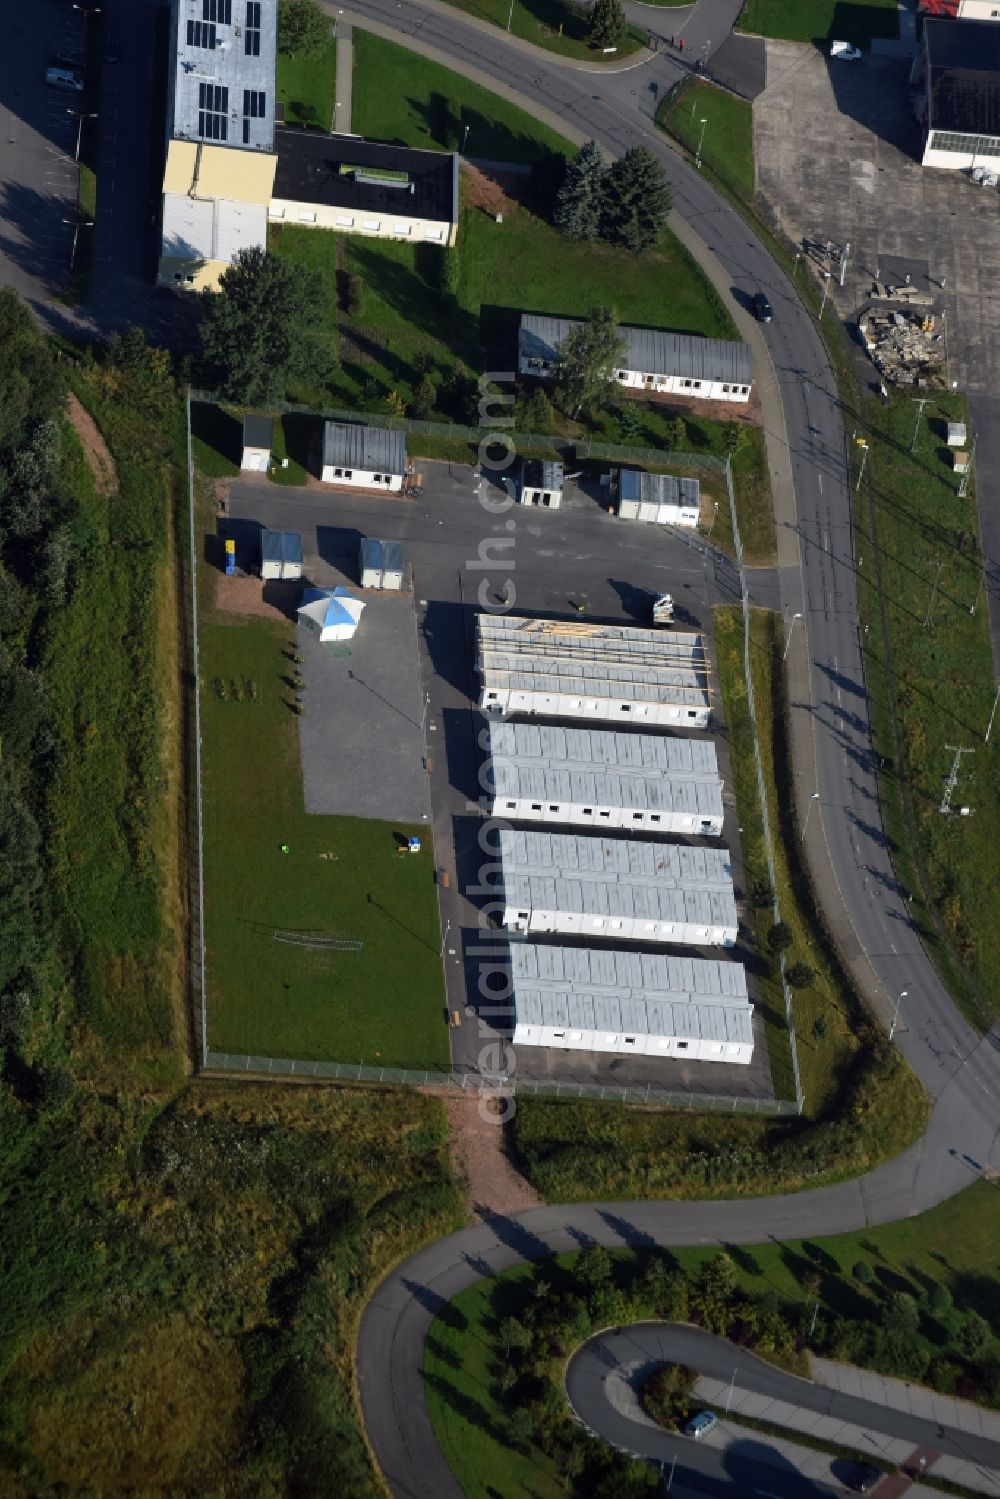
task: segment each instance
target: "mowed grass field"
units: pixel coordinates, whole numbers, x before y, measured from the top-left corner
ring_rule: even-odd
[[[572,155],[574,148],[562,136],[516,106],[453,71],[399,45],[357,28],[353,32],[354,59],[352,129],[363,136],[426,149],[462,149],[464,155],[521,163],[537,162],[549,154]],[[459,136],[452,144],[446,137],[450,128]]]
[[[753,116],[751,104],[710,83],[690,80],[663,102],[657,113],[657,124],[695,153],[701,143],[702,163],[729,184],[738,195],[748,201],[755,195],[755,178],[753,152]]]
[[[285,123],[307,126],[327,131],[331,130],[335,101],[336,67],[336,41],[332,36],[324,47],[293,56],[279,52],[277,56],[277,98],[285,107]]]
[[[212,1049],[238,1053],[434,1069],[447,1069],[449,1057],[432,850],[428,830],[344,817],[309,816],[304,812],[296,719],[289,706],[293,696],[286,682],[295,635],[292,623],[208,613],[201,630],[209,1042]],[[363,942],[361,952],[314,950],[273,940],[275,929]],[[400,839],[419,830],[424,841],[419,856],[397,855]],[[256,697],[235,698],[232,683],[253,683]]]
[[[786,40],[804,42],[821,42],[841,38],[855,45],[864,45],[876,37],[894,38],[898,35],[897,0],[865,0],[862,4],[849,0],[748,0],[737,24],[739,30]]]

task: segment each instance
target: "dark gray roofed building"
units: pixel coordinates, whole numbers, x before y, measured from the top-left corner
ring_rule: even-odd
[[[284,128],[277,132],[278,161],[271,207],[271,219],[316,223],[326,227],[373,235],[429,240],[451,245],[458,223],[458,156],[454,153],[413,149],[347,136]]]
[[[741,341],[719,340],[623,325],[618,329],[627,346],[622,366],[614,374],[623,387],[709,399],[744,402],[749,399],[751,380],[750,348]],[[549,378],[556,372],[561,344],[572,329],[580,325],[580,320],[525,313],[520,318],[518,365],[521,374]]]
[[[926,141],[922,164],[939,168],[1000,170],[1000,28],[995,21],[982,21],[927,18],[923,28]]]
[[[558,508],[561,502],[565,473],[563,465],[555,460],[521,459],[515,481],[515,492],[518,503],[537,505],[549,508]]]
[[[322,475],[323,482],[341,485],[397,491],[401,489],[406,470],[405,436],[403,432],[357,423],[339,423],[327,421],[324,428]]]

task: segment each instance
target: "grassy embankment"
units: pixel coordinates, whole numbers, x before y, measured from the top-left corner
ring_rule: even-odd
[[[835,39],[848,40],[852,45],[865,46],[874,38],[895,38],[898,34],[897,6],[894,0],[866,0],[862,3],[846,3],[842,0],[748,0],[737,22],[737,30],[797,42],[812,42],[819,45]]]
[[[57,426],[58,462],[46,496],[44,547],[24,543],[31,508],[0,542],[0,603],[4,615],[3,770],[0,823],[5,831],[17,793],[18,877],[28,890],[32,857],[40,859],[42,891],[27,905],[9,905],[10,882],[0,880],[0,923],[15,916],[0,948],[0,1003],[7,1063],[0,1087],[0,1194],[6,1223],[0,1259],[0,1392],[5,1413],[0,1489],[18,1499],[68,1490],[373,1496],[379,1492],[355,1418],[353,1334],[363,1301],[386,1265],[455,1224],[460,1209],[446,1166],[444,1118],[436,1101],[411,1095],[185,1082],[186,987],[184,913],[187,816],[180,788],[184,720],[180,689],[184,628],[177,597],[174,547],[184,556],[182,410],[164,357],[132,342],[99,366],[85,360],[71,375],[74,390],[99,423],[115,467],[97,482],[76,434]],[[0,468],[34,443],[16,423],[40,418],[59,374],[27,313],[6,293],[0,309],[0,366],[9,396]],[[32,966],[19,969],[12,933]],[[32,813],[45,836],[32,838]]]
[[[645,28],[630,23],[615,53],[605,57],[600,48],[591,47],[587,40],[589,19],[587,7],[565,0],[513,0],[513,8],[508,0],[448,0],[456,7],[476,19],[487,21],[543,49],[569,57],[593,62],[616,61],[631,54],[646,41],[648,33]],[[666,3],[680,3],[680,0],[666,0]]]

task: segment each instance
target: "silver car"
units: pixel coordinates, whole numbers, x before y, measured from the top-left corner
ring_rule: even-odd
[[[84,77],[79,73],[62,67],[51,67],[46,70],[45,78],[46,84],[54,88],[75,93],[82,93],[84,89]]]

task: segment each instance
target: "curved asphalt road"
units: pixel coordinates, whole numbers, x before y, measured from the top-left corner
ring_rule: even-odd
[[[678,1459],[676,1479],[679,1486],[711,1493],[731,1493],[734,1482],[748,1495],[758,1488],[795,1499],[807,1493],[843,1493],[840,1484],[815,1485],[787,1469],[784,1459],[774,1454],[768,1463],[766,1438],[725,1452],[661,1431],[633,1408],[633,1401],[608,1377],[617,1374],[634,1390],[655,1369],[671,1362],[686,1365],[723,1382],[735,1376],[738,1387],[907,1442],[915,1449],[927,1441],[929,1422],[911,1413],[812,1384],[787,1373],[718,1337],[688,1325],[648,1322],[598,1335],[580,1348],[567,1366],[566,1387],[571,1405],[587,1427],[621,1449],[662,1462]],[[993,1468],[1000,1466],[1000,1443],[954,1427],[933,1427],[933,1447],[937,1452]]]
[[[782,570],[782,605],[805,615],[808,661],[802,661],[800,702],[792,676],[793,711],[812,716],[816,767],[797,766],[800,776],[821,793],[814,828],[822,827],[826,848],[811,854],[826,906],[846,906],[859,976],[886,1020],[893,997],[906,990],[897,1044],[935,1101],[929,1131],[916,1146],[862,1179],[803,1194],[735,1202],[591,1204],[546,1208],[473,1226],[429,1247],[394,1272],[377,1291],[364,1314],[359,1339],[359,1384],[371,1444],[396,1496],[442,1498],[460,1493],[430,1430],[421,1371],[424,1340],[434,1316],[460,1290],[519,1261],[599,1242],[612,1246],[722,1243],[829,1234],[898,1219],[940,1202],[967,1184],[994,1155],[1000,1109],[1000,1056],[994,1036],[980,1039],[958,1014],[911,926],[881,826],[859,643],[844,422],[823,344],[792,286],[745,223],[651,128],[657,100],[678,76],[680,63],[662,51],[635,66],[597,72],[559,63],[432,0],[352,0],[352,20],[378,25],[492,86],[576,138],[595,138],[613,154],[643,142],[662,160],[673,184],[675,209],[727,270],[737,293],[766,288],[777,314],[764,333],[783,405],[796,507],[800,566]],[[702,0],[686,23],[687,55],[698,57],[703,41],[720,42],[733,19],[731,0]]]

